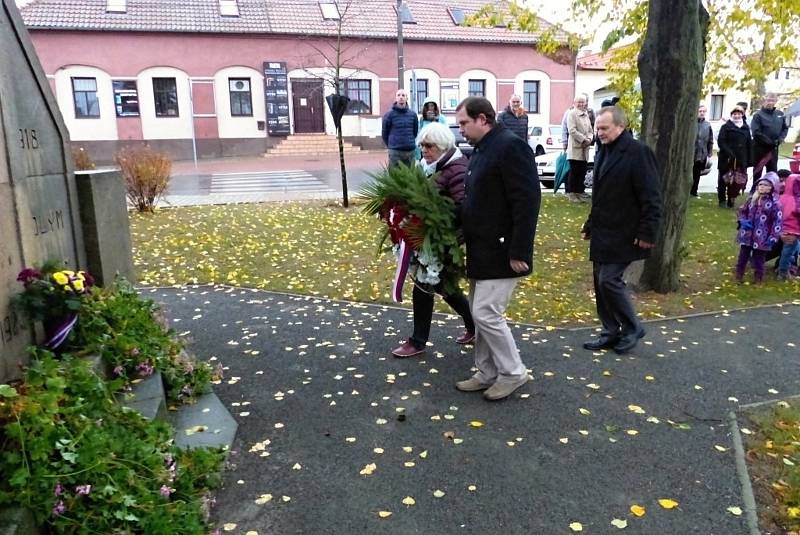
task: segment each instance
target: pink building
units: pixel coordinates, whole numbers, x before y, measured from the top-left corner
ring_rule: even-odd
[[[341,24],[342,90],[352,99],[342,125],[345,138],[365,148],[381,147],[381,116],[391,105],[398,85],[397,54],[397,17],[394,0],[347,1],[281,0],[35,0],[21,10],[43,66],[53,88],[73,142],[86,148],[99,161],[109,161],[119,145],[145,141],[180,158],[191,158],[193,139],[201,157],[261,154],[291,133],[336,133],[324,96],[334,92],[333,76],[337,31]],[[485,4],[484,0],[407,0],[403,14],[405,85],[418,105],[428,97],[435,98],[451,121],[457,102],[473,93],[485,96],[502,109],[513,92],[522,95],[531,126],[558,123],[574,95],[574,55],[564,49],[552,59],[535,51],[536,35],[502,28],[464,27],[462,19]]]

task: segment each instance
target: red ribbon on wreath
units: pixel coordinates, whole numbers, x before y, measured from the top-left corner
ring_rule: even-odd
[[[407,230],[413,228],[418,228],[422,223],[418,216],[410,214],[406,206],[399,202],[386,200],[381,211],[382,218],[389,228],[389,232],[392,243],[399,245],[399,254],[392,289],[393,302],[402,303],[402,292],[405,279],[408,272],[411,256],[417,245],[417,240],[409,236]]]

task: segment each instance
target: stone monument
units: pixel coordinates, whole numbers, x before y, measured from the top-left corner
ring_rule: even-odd
[[[38,265],[49,259],[60,259],[68,268],[77,269],[99,266],[101,277],[106,280],[113,276],[111,268],[131,276],[128,224],[123,189],[96,185],[97,180],[121,181],[118,172],[102,173],[82,178],[81,197],[73,171],[67,130],[14,0],[0,0],[0,383],[20,376],[20,364],[26,363],[25,347],[34,342],[35,334],[29,323],[10,310],[10,298],[22,289],[15,277],[23,267]],[[116,242],[117,250],[108,253],[97,248],[109,243],[106,231],[114,227],[122,236]],[[88,259],[83,236],[89,236],[93,258]],[[114,190],[116,198],[92,199],[92,195],[106,195]],[[88,206],[82,223],[79,203]],[[114,207],[110,211],[105,209],[106,205]]]

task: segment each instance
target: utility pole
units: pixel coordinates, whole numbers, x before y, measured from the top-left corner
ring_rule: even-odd
[[[397,12],[397,40],[398,70],[398,89],[404,89],[404,62],[403,39],[403,29],[402,14],[403,0],[397,0],[397,4],[396,8]]]

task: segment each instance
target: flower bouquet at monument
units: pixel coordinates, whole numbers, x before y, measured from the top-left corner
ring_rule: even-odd
[[[45,331],[45,347],[51,350],[55,350],[61,347],[76,324],[83,297],[94,282],[89,274],[82,271],[61,270],[59,261],[49,261],[40,268],[24,268],[16,279],[23,284],[24,290],[14,298],[14,305],[33,321],[42,321]]]
[[[459,242],[453,200],[442,194],[431,178],[427,177],[420,167],[398,164],[371,176],[371,181],[360,191],[360,197],[367,201],[363,212],[379,217],[386,225],[382,233],[379,249],[383,251],[392,251],[398,259],[393,284],[392,297],[395,302],[401,302],[403,285],[406,275],[410,274],[416,283],[431,288],[441,283],[445,292],[455,292],[465,271],[464,254]],[[388,238],[392,246],[384,247]]]

